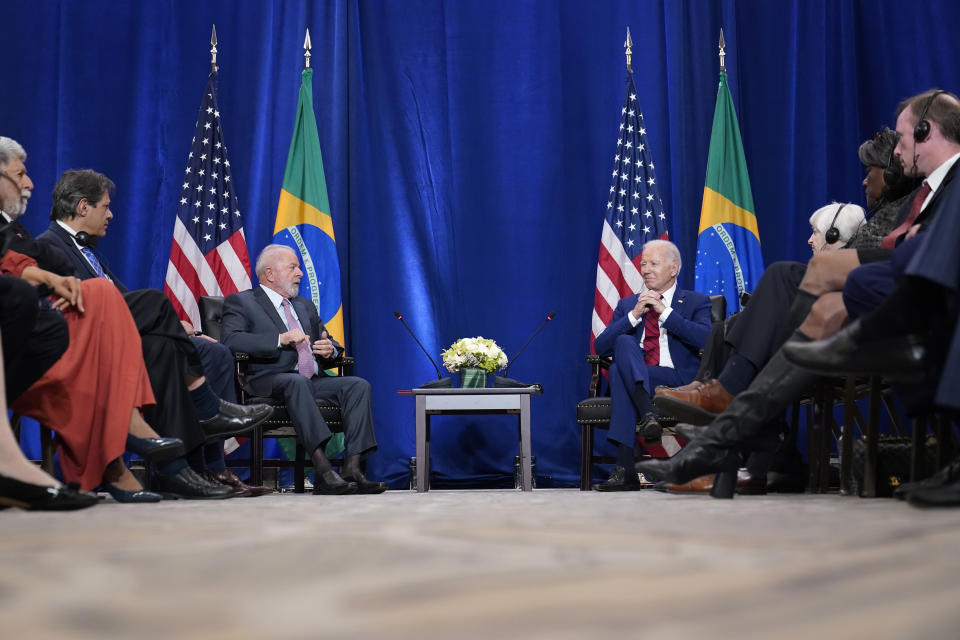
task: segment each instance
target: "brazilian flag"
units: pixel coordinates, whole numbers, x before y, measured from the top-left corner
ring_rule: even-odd
[[[727,298],[727,309],[730,314],[740,309],[739,295],[753,290],[764,270],[757,221],[739,127],[725,72],[721,72],[717,100],[712,129],[698,237],[698,249],[695,273],[695,289],[708,295],[721,294]]]
[[[317,126],[313,109],[312,90],[313,69],[303,69],[293,136],[289,150],[278,206],[273,242],[290,246],[299,255],[304,274],[300,284],[300,295],[312,300],[330,336],[345,345],[339,264]],[[328,443],[326,449],[329,457],[342,450],[343,435],[338,433]]]

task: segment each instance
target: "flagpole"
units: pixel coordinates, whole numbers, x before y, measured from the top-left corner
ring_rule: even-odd
[[[724,73],[726,72],[725,67],[725,44],[722,27],[720,31],[719,48],[720,72]]]
[[[309,29],[307,28],[303,47],[304,49],[305,69],[310,69],[310,64],[311,52],[312,46],[309,33]]]
[[[211,73],[215,73],[217,70],[216,57],[217,59],[217,39],[215,27],[215,23],[212,28],[212,32],[210,44],[211,44]]]
[[[626,65],[627,71],[632,73],[632,66],[631,62],[632,56],[632,48],[633,44],[630,32],[629,25],[627,28],[626,40],[624,44],[625,49],[626,61]]]

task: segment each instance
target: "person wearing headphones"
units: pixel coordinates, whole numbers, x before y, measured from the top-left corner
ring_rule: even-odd
[[[865,222],[865,215],[863,209],[857,205],[849,203],[838,203],[834,202],[815,211],[809,219],[812,231],[807,243],[815,256],[822,251],[832,251],[845,247]]]

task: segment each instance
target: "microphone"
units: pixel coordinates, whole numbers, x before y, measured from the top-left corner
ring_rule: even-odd
[[[414,333],[404,320],[402,314],[398,311],[394,311],[395,316],[404,326],[413,338],[417,344],[430,361],[434,368],[437,374],[437,379],[426,383],[419,386],[419,388],[443,388],[452,387],[452,382],[450,377],[441,377],[439,368],[433,359]]]
[[[521,348],[516,353],[512,359],[508,362],[504,369],[503,376],[494,376],[493,387],[498,388],[514,388],[532,386],[507,377],[506,376],[511,366],[539,332],[556,316],[556,312],[552,312],[548,313],[544,321]]]

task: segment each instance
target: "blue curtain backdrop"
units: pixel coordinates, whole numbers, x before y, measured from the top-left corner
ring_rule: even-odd
[[[313,41],[314,97],[341,265],[348,348],[358,359],[358,373],[372,381],[380,451],[371,459],[369,473],[403,487],[414,446],[413,401],[394,393],[431,378],[434,372],[391,313],[401,309],[434,357],[456,338],[478,334],[495,338],[511,356],[550,310],[559,315],[511,369],[511,377],[544,383],[545,395],[533,400],[533,447],[540,484],[574,485],[580,442],[573,407],[585,394],[590,323],[598,245],[622,99],[625,30],[631,27],[636,82],[673,238],[692,266],[718,76],[717,41],[721,26],[728,44],[726,64],[743,134],[765,262],[807,258],[808,214],[829,200],[863,201],[857,146],[893,119],[898,100],[932,86],[960,90],[956,29],[960,6],[953,2],[841,1],[520,0],[270,1],[160,0],[145,2],[3,0],[6,53],[0,104],[0,133],[24,143],[36,190],[24,222],[35,233],[46,228],[52,185],[67,168],[91,167],[109,175],[118,185],[104,254],[129,287],[162,287],[180,184],[209,63],[209,28],[218,26],[221,117],[252,256],[270,240],[295,112],[305,27]],[[512,474],[517,434],[512,419],[449,417],[433,422],[433,465],[439,481],[485,482]],[[692,285],[693,268],[681,272],[681,286]]]

